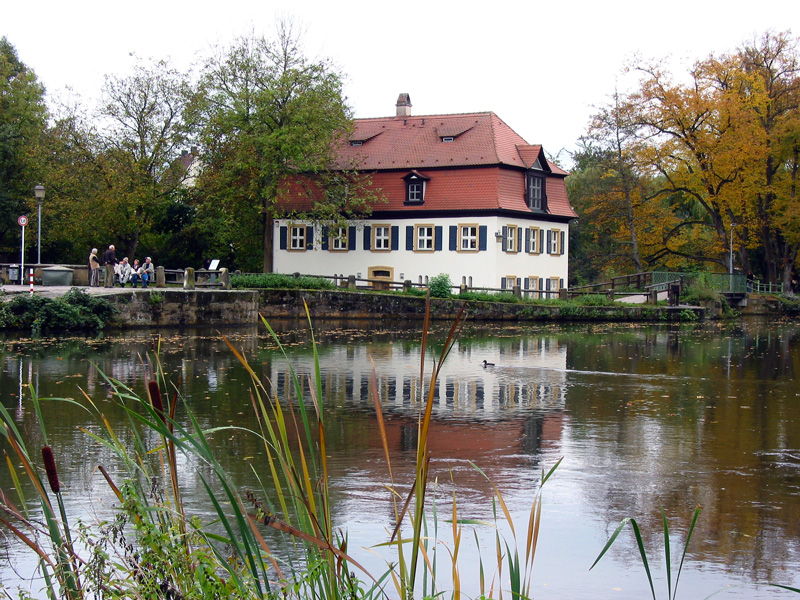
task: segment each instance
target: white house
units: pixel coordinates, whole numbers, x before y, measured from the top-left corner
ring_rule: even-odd
[[[411,117],[408,94],[400,94],[395,117],[358,119],[348,145],[340,151],[342,164],[360,163],[360,170],[371,174],[373,186],[387,201],[375,205],[369,218],[350,222],[347,227],[322,227],[285,219],[274,220],[274,272],[325,275],[353,275],[363,278],[426,283],[430,277],[447,272],[455,285],[509,289],[518,284],[523,290],[555,290],[565,287],[568,278],[569,222],[577,216],[568,201],[565,184],[567,173],[547,160],[541,146],[529,144],[492,112]]]

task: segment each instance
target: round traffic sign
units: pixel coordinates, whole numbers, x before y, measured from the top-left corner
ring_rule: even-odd
[[[23,227],[24,227],[28,224],[28,220],[27,216],[23,215],[20,215],[18,219],[18,224]]]

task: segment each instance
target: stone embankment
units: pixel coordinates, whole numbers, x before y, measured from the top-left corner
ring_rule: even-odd
[[[256,325],[259,321],[259,313],[268,319],[283,318],[305,318],[306,304],[312,319],[351,319],[378,320],[382,319],[421,320],[425,313],[425,298],[373,292],[346,291],[272,290],[185,290],[177,288],[82,288],[89,293],[101,295],[116,305],[119,311],[114,325],[120,327],[174,327],[204,325],[219,326]],[[481,302],[469,301],[464,312],[467,320],[493,322],[580,321],[627,321],[662,322],[696,320],[719,317],[720,306],[695,307],[689,306],[651,306],[647,305],[583,306],[568,304],[559,306]],[[455,299],[431,299],[431,317],[438,320],[453,320],[461,310],[463,302]],[[778,307],[767,297],[750,297],[747,306],[740,309],[745,314],[778,314]],[[39,287],[34,292],[51,297],[62,295],[70,288]],[[3,286],[5,294],[30,293],[25,286]]]

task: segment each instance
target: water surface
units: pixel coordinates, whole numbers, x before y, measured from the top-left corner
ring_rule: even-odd
[[[466,328],[444,365],[436,390],[431,432],[432,476],[438,482],[432,497],[440,511],[449,511],[455,489],[460,517],[492,523],[492,484],[475,468],[476,464],[498,486],[514,516],[516,528],[523,531],[543,471],[564,460],[543,491],[543,522],[532,587],[534,598],[639,598],[651,596],[632,536],[626,533],[591,573],[588,569],[622,517],[635,517],[641,526],[654,571],[659,598],[665,594],[660,510],[667,514],[673,534],[673,563],[696,505],[701,511],[677,597],[703,598],[721,589],[720,598],[777,598],[797,595],[765,586],[768,581],[800,588],[800,390],[795,383],[800,324],[749,322],[684,326],[598,325]],[[387,324],[320,323],[317,333],[326,415],[326,430],[336,523],[349,532],[351,552],[377,573],[385,567],[374,551],[360,550],[386,541],[393,514],[386,487],[389,477],[370,392],[373,364],[387,426],[394,478],[401,490],[412,484],[420,397],[420,349],[418,332]],[[0,398],[37,448],[41,438],[30,400],[29,383],[43,396],[70,397],[85,403],[84,393],[104,408],[115,426],[122,428],[122,414],[113,408],[102,372],[143,393],[147,375],[145,357],[158,353],[162,364],[204,426],[253,426],[249,378],[216,330],[153,333],[146,331],[95,338],[66,338],[42,341],[11,337],[0,340]],[[94,467],[114,461],[79,429],[93,426],[84,411],[59,403],[45,403],[44,416],[71,508],[98,520],[113,512],[113,500]],[[249,329],[224,332],[278,395],[296,401],[288,363],[263,331]],[[263,464],[263,448],[243,432],[230,431],[216,435],[220,455],[243,488],[253,485],[253,468]],[[465,525],[461,576],[469,597],[477,596],[475,532],[485,561],[494,557],[494,530],[490,525]],[[291,322],[280,327],[292,367],[303,380],[313,372],[308,330]],[[23,550],[0,539],[6,562],[0,572],[4,584],[15,585],[32,563]],[[180,473],[193,511],[206,511],[196,465],[183,461]],[[445,333],[441,331],[429,347],[425,380]],[[12,487],[5,469],[1,470],[0,487]]]

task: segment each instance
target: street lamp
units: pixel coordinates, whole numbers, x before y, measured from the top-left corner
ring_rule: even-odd
[[[45,196],[45,187],[40,184],[35,186],[34,190],[34,194],[38,204],[38,230],[37,239],[38,249],[37,264],[41,265],[41,212],[42,202]]]

